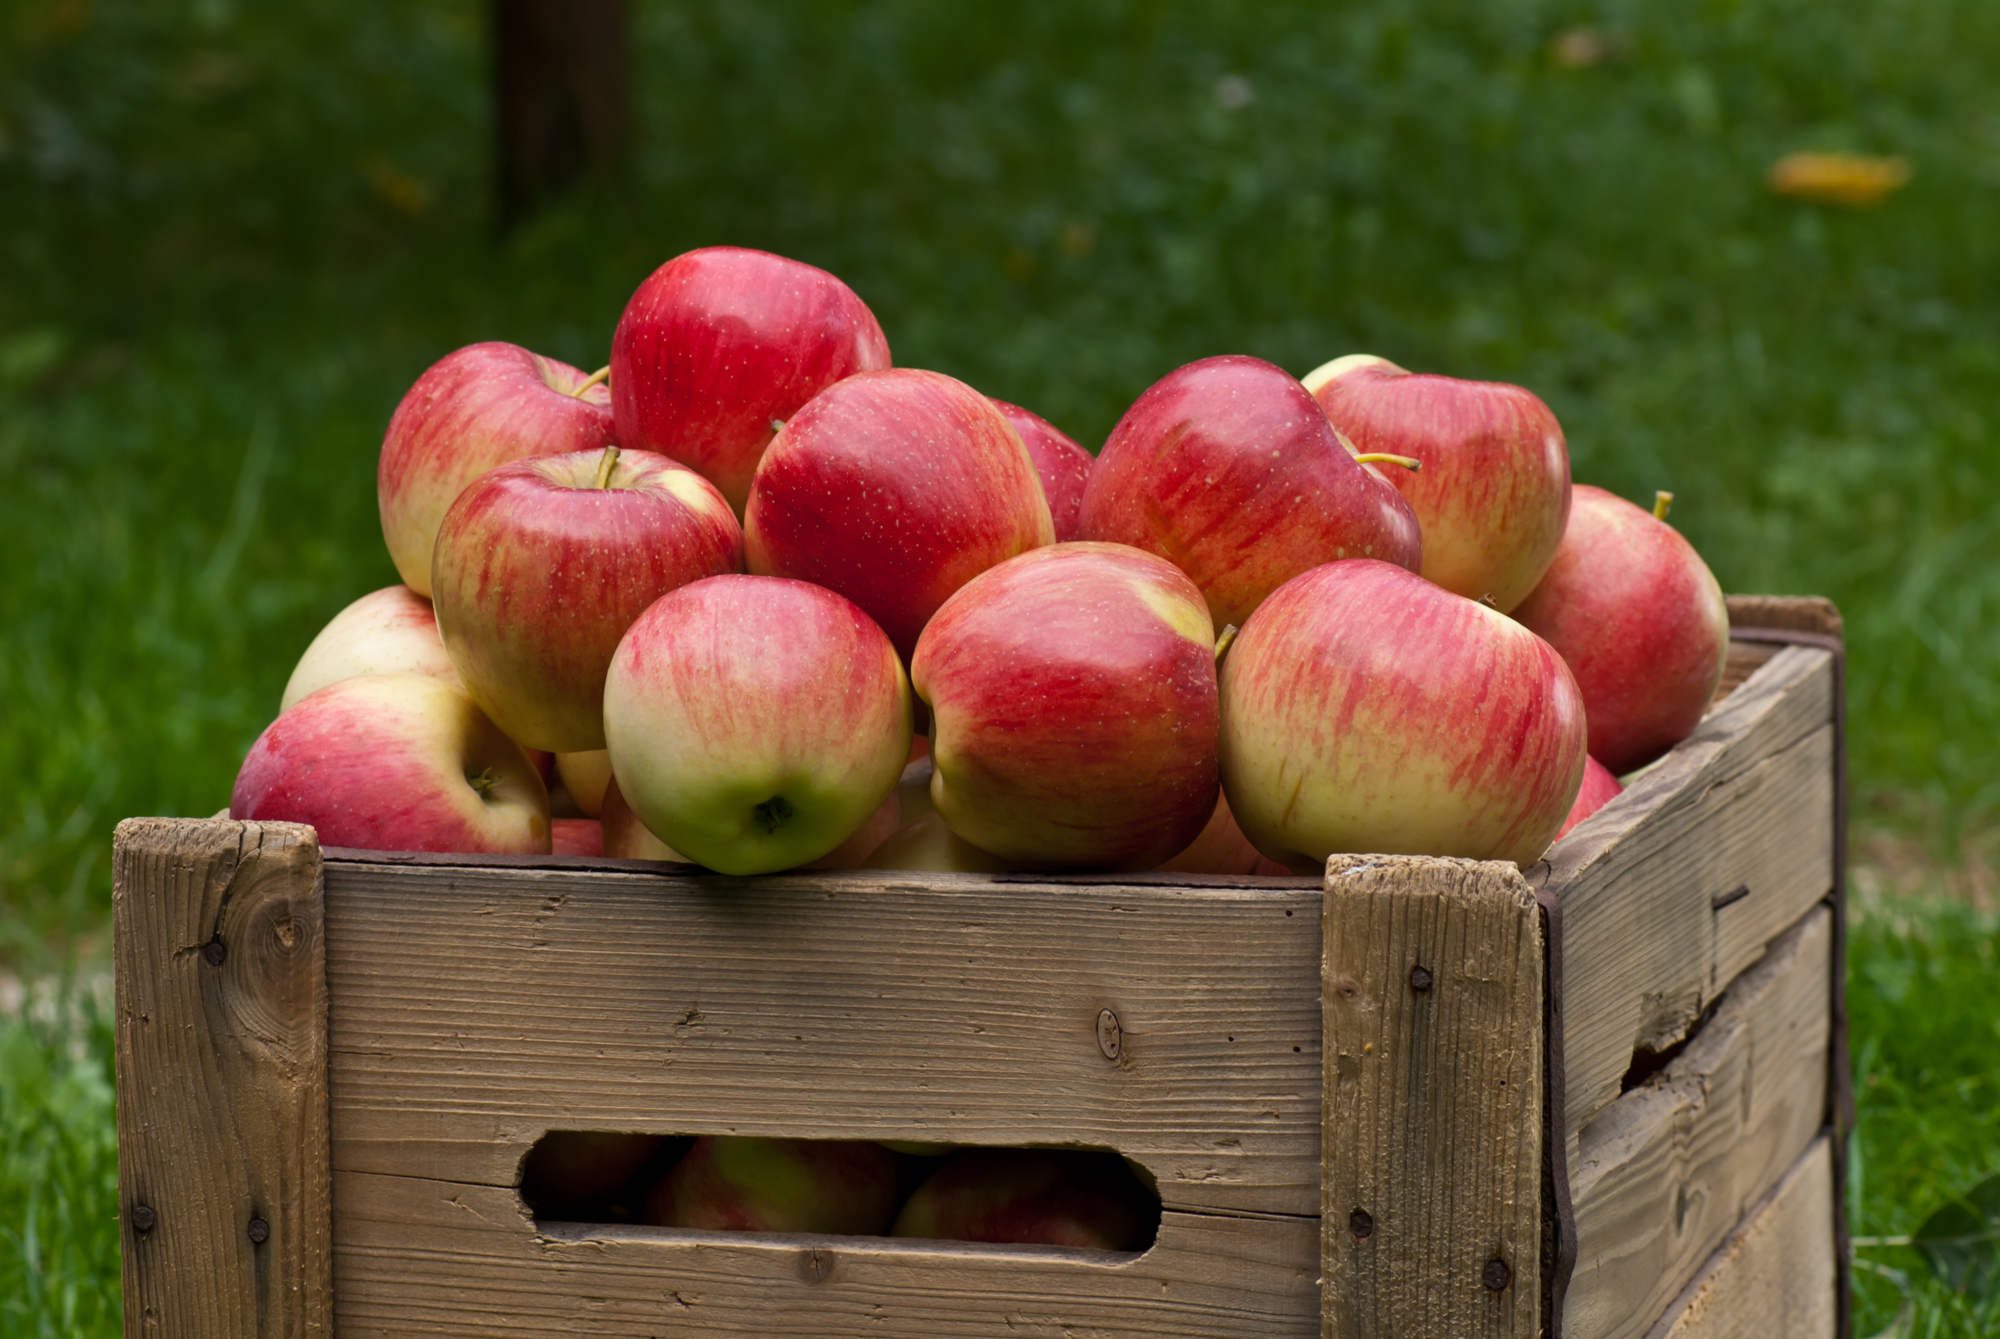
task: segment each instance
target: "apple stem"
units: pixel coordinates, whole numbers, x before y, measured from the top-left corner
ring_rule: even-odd
[[[585,381],[575,388],[572,394],[575,398],[582,398],[590,388],[599,384],[608,384],[611,373],[611,368],[608,364],[589,376]]]
[[[1500,612],[1496,601],[1489,592],[1479,596],[1477,602],[1497,612]]]
[[[619,447],[614,444],[607,444],[599,461],[593,486],[597,489],[607,488],[612,473],[621,453]]]
[[[1674,493],[1664,490],[1656,490],[1653,508],[1653,514],[1655,518],[1664,521],[1667,517],[1674,499]]]
[[[1391,463],[1400,465],[1412,471],[1422,470],[1422,462],[1417,458],[1387,453],[1363,453],[1353,456],[1356,463],[1364,464],[1375,463]]]
[[[483,800],[497,785],[499,779],[490,767],[477,773],[468,773],[466,779],[468,784]]]
[[[774,418],[770,421],[770,426],[774,435],[781,431],[785,425],[785,420]]]
[[[1217,638],[1214,656],[1216,664],[1219,668],[1223,660],[1239,633],[1238,627],[1233,624],[1227,624]]]

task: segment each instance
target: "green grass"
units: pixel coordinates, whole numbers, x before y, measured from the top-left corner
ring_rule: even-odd
[[[372,461],[395,399],[424,366],[458,343],[504,337],[594,367],[632,285],[673,253],[717,241],[767,247],[834,269],[873,305],[901,363],[938,368],[1045,414],[1093,446],[1144,386],[1184,360],[1251,352],[1298,371],[1361,348],[1418,368],[1521,381],[1549,400],[1567,428],[1577,477],[1644,498],[1660,486],[1728,589],[1828,593],[1847,610],[1852,648],[1855,773],[1877,820],[1913,826],[1947,858],[2000,811],[2000,126],[2000,8],[1987,0],[1400,0],[1242,5],[1094,0],[1027,6],[690,0],[639,7],[639,137],[627,182],[556,208],[504,242],[489,227],[481,28],[473,0],[386,6],[186,0],[0,0],[0,958],[39,973],[104,951],[111,825],[122,815],[213,812],[306,641],[348,599],[394,579],[375,525]],[[1776,200],[1762,184],[1770,161],[1801,147],[1903,153],[1917,168],[1912,184],[1877,210],[1833,210]],[[1996,1148],[1990,1127],[1957,1123],[1963,1162],[1898,1181],[1923,1146],[1891,1139],[1868,1165],[1888,1223],[1923,1213],[1931,1192]],[[1554,60],[1551,39],[1582,25],[1603,35],[1608,57],[1584,69]],[[1890,1090],[1913,1120],[1951,1091],[1925,1083]],[[1968,1009],[1996,993],[1967,966]],[[1901,1046],[1901,1075],[1932,1060]]]

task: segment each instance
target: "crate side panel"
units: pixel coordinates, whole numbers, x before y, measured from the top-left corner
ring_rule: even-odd
[[[1834,1221],[1834,1179],[1831,1144],[1823,1138],[1815,1142],[1766,1201],[1755,1208],[1648,1333],[1646,1339],[1833,1339],[1838,1324]]]
[[[328,863],[335,1168],[508,1186],[533,1140],[551,1128],[1105,1146],[1133,1156],[1155,1174],[1168,1207],[1317,1213],[1320,1112],[1319,891],[1309,888],[1055,886],[833,876],[737,881],[624,872],[405,867]],[[1118,1039],[1108,1055],[1100,1015],[1115,1015]]]
[[[1579,1254],[1567,1296],[1565,1333],[1573,1339],[1625,1339],[1642,1334],[1740,1220],[1792,1166],[1817,1136],[1824,1118],[1833,912],[1821,905],[1773,944],[1767,955],[1731,985],[1716,1012],[1669,1067],[1606,1108],[1580,1133],[1581,1171],[1573,1190]]]
[[[1616,1097],[1638,1049],[1663,1050],[1682,1039],[1731,980],[1762,954],[1767,944],[1830,891],[1833,876],[1834,794],[1831,657],[1821,649],[1787,648],[1776,655],[1707,719],[1693,736],[1525,873],[1536,887],[1561,893],[1564,922],[1565,1121],[1573,1177],[1579,1130]]]
[[[619,1339],[741,1335],[775,1339],[1019,1339],[1023,1336],[1107,1339],[1303,1339],[1317,1331],[1317,1222],[1310,1219],[1168,1212],[1154,1248],[1139,1257],[850,1238],[606,1228],[535,1230],[511,1190],[346,1171],[337,1175],[337,1317],[343,1339],[410,1334],[534,1337],[586,1333]]]

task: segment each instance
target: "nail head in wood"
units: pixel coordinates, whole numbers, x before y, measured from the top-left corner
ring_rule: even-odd
[[[1100,1049],[1106,1058],[1114,1060],[1119,1058],[1122,1048],[1122,1035],[1120,1022],[1116,1014],[1108,1008],[1101,1010],[1097,1018],[1097,1036]]]
[[[130,1214],[130,1223],[135,1231],[142,1234],[150,1231],[155,1225],[157,1218],[155,1211],[149,1205],[139,1204],[133,1207]]]
[[[205,962],[212,967],[221,967],[225,962],[227,955],[227,951],[220,939],[212,940],[203,948],[202,953]]]
[[[1409,983],[1412,990],[1419,994],[1427,993],[1431,989],[1433,982],[1432,975],[1428,969],[1419,965],[1412,968],[1409,977]]]
[[[261,1245],[269,1239],[270,1229],[268,1222],[261,1218],[253,1218],[249,1221],[247,1230],[249,1238],[253,1243]]]
[[[1357,1208],[1350,1215],[1349,1225],[1352,1235],[1358,1240],[1364,1240],[1372,1235],[1374,1225],[1371,1216],[1367,1211]]]
[[[1484,1268],[1482,1275],[1482,1283],[1487,1290],[1496,1293],[1504,1291],[1511,1283],[1511,1270],[1503,1260],[1496,1258],[1489,1261]]]

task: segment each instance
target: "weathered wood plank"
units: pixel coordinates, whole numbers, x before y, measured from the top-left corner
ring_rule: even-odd
[[[1410,1335],[1529,1336],[1539,1335],[1543,1095],[1543,946],[1539,911],[1531,891],[1511,863],[1386,856],[1336,856],[1328,862],[1325,899],[1325,1106],[1321,1334],[1328,1339]]]
[[[114,905],[119,1176],[125,1334],[134,1338],[287,1339],[330,1334],[331,1253],[326,1064],[326,1007],[318,849],[309,827],[208,820],[135,819],[120,823],[115,840]]]
[[[1837,1324],[1836,1266],[1834,1234],[1834,1177],[1830,1143],[1823,1138],[1815,1142],[1770,1195],[1747,1216],[1647,1334],[1646,1339],[1833,1339]]]
[[[1533,886],[1561,894],[1565,937],[1565,982],[1559,1005],[1565,1037],[1567,1138],[1574,1177],[1579,1130],[1617,1096],[1638,1049],[1661,1051],[1683,1038],[1723,988],[1762,953],[1766,944],[1829,892],[1833,879],[1834,791],[1831,655],[1821,649],[1784,648],[1703,722],[1696,733],[1524,873]]]
[[[1111,1339],[1279,1339],[1316,1332],[1317,1220],[1166,1212],[1154,1247],[1138,1256],[1029,1247],[567,1225],[536,1232],[511,1190],[345,1171],[337,1175],[337,1308],[342,1339],[413,1334],[534,1337],[587,1333],[612,1339],[738,1335],[773,1339],[1014,1339],[1018,1336]]]
[[[1833,912],[1821,905],[1774,943],[1766,956],[1729,986],[1717,1009],[1669,1066],[1601,1111],[1580,1133],[1580,1170],[1572,1189],[1580,1254],[1567,1292],[1567,1339],[1624,1339],[1641,1334],[1749,1209],[1790,1169],[1819,1132],[1824,1118]]]
[[[328,970],[338,1004],[331,1026],[336,1168],[508,1186],[529,1146],[548,1128],[930,1140],[1002,1145],[1071,1143],[1112,1147],[1146,1166],[1169,1207],[1317,1214],[1320,1130],[1319,889],[1308,886],[1067,886],[928,876],[824,875],[743,880],[630,872],[398,867],[335,859],[327,863]],[[1122,1041],[1115,1059],[1100,1048],[1098,1018],[1115,1013]]]

